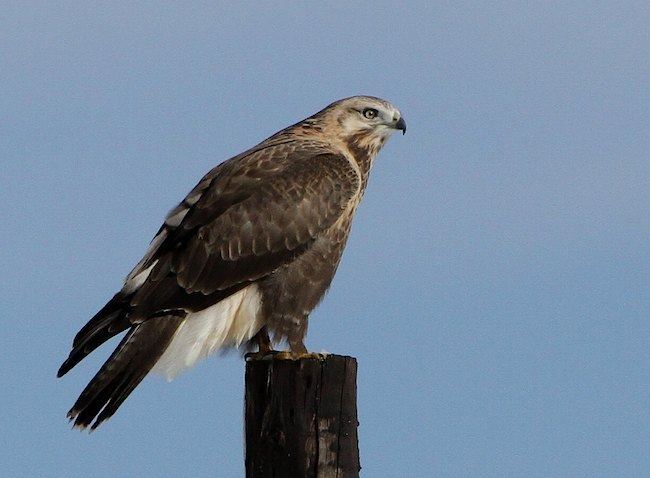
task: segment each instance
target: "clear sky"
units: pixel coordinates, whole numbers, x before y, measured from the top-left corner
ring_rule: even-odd
[[[408,124],[407,136],[395,136],[380,154],[332,290],[312,316],[307,346],[359,358],[360,446],[364,477],[619,477],[650,476],[650,8],[648,2],[464,2],[268,3],[245,7],[235,2],[103,2],[3,2],[0,8],[0,104],[1,306],[0,475],[5,476],[236,476],[243,476],[243,362],[235,355],[210,358],[170,384],[155,376],[147,378],[113,418],[92,435],[70,430],[64,414],[115,344],[110,342],[60,381],[54,378],[77,330],[110,298],[144,250],[166,214],[209,168],[339,98],[356,94],[380,95],[400,107]]]

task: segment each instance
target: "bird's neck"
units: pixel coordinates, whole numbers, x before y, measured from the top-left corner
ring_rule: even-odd
[[[386,137],[362,133],[358,133],[349,137],[346,142],[346,146],[356,161],[360,170],[362,176],[363,186],[365,188],[368,178],[369,173],[372,167],[373,161],[379,151],[386,141]]]

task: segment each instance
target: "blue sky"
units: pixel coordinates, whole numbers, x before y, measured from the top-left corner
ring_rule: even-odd
[[[270,3],[251,5],[192,3],[3,2],[0,11],[0,127],[2,246],[0,251],[2,364],[0,472],[5,476],[179,476],[242,476],[243,362],[235,355],[210,358],[169,385],[156,376],[146,379],[111,420],[91,436],[70,430],[64,413],[116,343],[108,343],[61,381],[54,376],[77,330],[112,295],[144,250],[167,212],[209,168],[336,99],[355,94],[380,95],[400,107],[408,124],[408,135],[393,138],[378,158],[344,258],[329,295],[312,316],[307,347],[357,356],[359,363],[360,448],[364,476],[598,477],[650,475],[650,160],[650,35],[648,2],[568,2],[464,2]]]

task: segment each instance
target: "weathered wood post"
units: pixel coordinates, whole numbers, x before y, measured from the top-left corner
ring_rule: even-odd
[[[247,357],[245,385],[245,426],[246,448],[245,458],[247,478],[301,478],[358,477],[360,469],[357,432],[356,381],[357,363],[354,357],[332,355],[310,357],[297,360],[274,358],[259,359]]]

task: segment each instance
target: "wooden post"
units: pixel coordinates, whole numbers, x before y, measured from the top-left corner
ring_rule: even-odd
[[[274,358],[259,359],[247,358],[245,392],[246,478],[252,478],[323,478],[336,477],[341,478],[358,477],[360,470],[357,433],[356,382],[357,363],[354,357],[327,355],[320,357],[310,357],[297,360]]]

